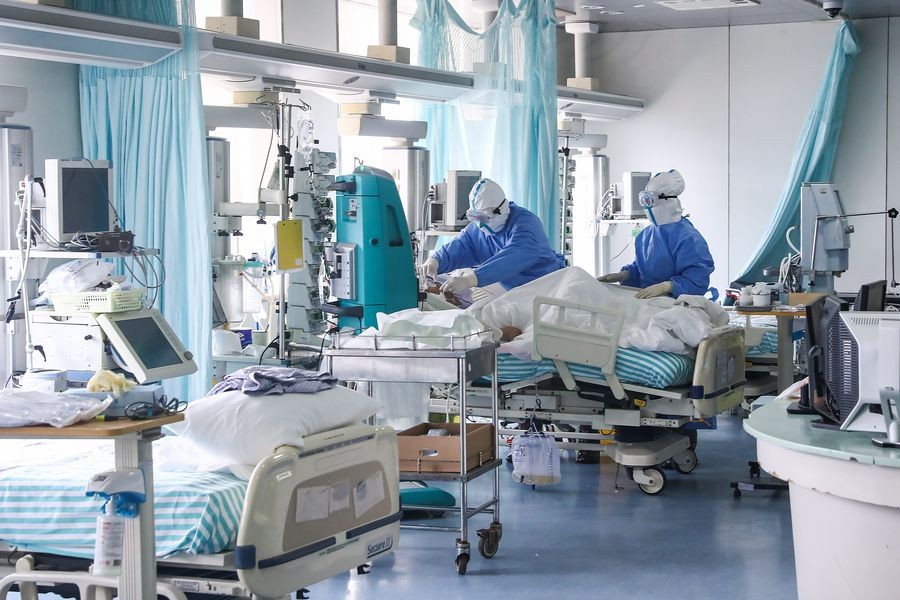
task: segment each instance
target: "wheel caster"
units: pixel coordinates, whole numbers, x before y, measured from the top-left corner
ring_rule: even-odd
[[[492,528],[478,530],[479,542],[478,547],[480,555],[487,559],[493,558],[496,554],[499,548],[499,544],[501,535],[500,530],[492,525]]]
[[[733,497],[736,498],[740,498],[742,494],[740,490],[738,489],[734,489],[733,492]]]
[[[456,556],[456,570],[459,575],[465,575],[467,570],[467,566],[469,562],[470,556],[468,553],[463,553]]]
[[[601,453],[597,451],[589,451],[579,450],[576,454],[576,462],[583,464],[598,464],[600,461]]]
[[[691,473],[697,465],[697,458],[696,453],[692,450],[689,449],[672,458],[672,463],[674,468],[678,473],[685,474]]]
[[[759,478],[761,474],[761,467],[758,462],[752,460],[749,464],[750,478]]]
[[[659,493],[663,490],[666,481],[665,476],[662,470],[656,467],[642,469],[644,476],[651,480],[647,483],[637,483],[642,492],[649,495],[655,495]]]

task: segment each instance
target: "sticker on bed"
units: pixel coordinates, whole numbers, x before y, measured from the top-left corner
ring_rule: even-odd
[[[317,487],[301,488],[297,490],[297,502],[295,516],[295,523],[317,520],[329,518],[330,511],[331,486],[315,486]]]
[[[354,509],[357,520],[376,506],[385,499],[384,482],[383,472],[380,469],[356,485],[353,491]]]

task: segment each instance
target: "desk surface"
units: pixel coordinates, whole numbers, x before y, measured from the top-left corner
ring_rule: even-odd
[[[157,428],[184,420],[184,416],[181,412],[173,415],[144,420],[127,420],[105,421],[93,420],[61,428],[45,425],[10,428],[0,428],[0,438],[61,438],[113,438]]]
[[[790,415],[784,410],[791,400],[783,398],[778,398],[752,412],[744,422],[744,429],[756,438],[791,450],[838,459],[889,467],[900,467],[900,449],[886,449],[875,446],[871,441],[874,433],[830,430],[812,427],[809,423],[817,417],[806,415]]]
[[[805,309],[783,310],[751,311],[743,311],[738,307],[735,312],[742,316],[764,316],[787,317],[806,317]]]

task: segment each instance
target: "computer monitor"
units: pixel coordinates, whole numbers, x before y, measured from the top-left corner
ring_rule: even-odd
[[[884,311],[885,307],[886,292],[887,284],[886,280],[880,280],[861,286],[853,305],[854,311],[879,312]]]
[[[883,432],[885,427],[880,398],[882,389],[900,389],[900,313],[840,311],[841,301],[828,295],[807,306],[807,330],[810,340],[809,360],[810,392],[810,406],[823,416],[822,422],[813,422],[814,426],[856,431]]]
[[[60,243],[70,242],[76,233],[90,233],[112,231],[115,225],[115,213],[114,174],[110,161],[98,160],[75,160],[49,159],[45,162],[44,184],[46,192],[46,213],[44,221],[44,228],[50,236]]]
[[[158,310],[152,309],[141,310],[97,315],[96,319],[123,364],[119,365],[131,373],[139,383],[189,375],[197,371],[197,367],[190,352],[185,349],[175,333]]]

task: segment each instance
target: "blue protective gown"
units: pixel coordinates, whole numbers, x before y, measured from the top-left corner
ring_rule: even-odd
[[[475,268],[479,286],[483,287],[498,282],[507,290],[522,285],[566,266],[563,256],[552,249],[539,218],[529,211],[510,202],[510,213],[504,228],[496,234],[484,232],[474,223],[469,224],[456,238],[435,252],[433,256],[439,263],[439,274],[462,268]]]
[[[707,243],[703,237],[685,217],[678,222],[659,226],[651,225],[640,232],[635,241],[635,250],[636,260],[622,269],[628,272],[628,278],[622,281],[622,285],[643,288],[669,280],[673,282],[672,296],[676,298],[682,294],[699,295],[705,294],[709,287],[710,275],[715,267]]]

